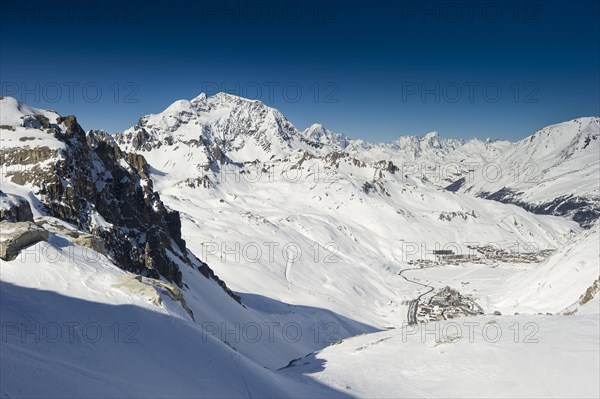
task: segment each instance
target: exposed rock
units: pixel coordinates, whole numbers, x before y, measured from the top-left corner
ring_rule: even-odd
[[[399,171],[399,169],[392,161],[386,160],[382,160],[378,162],[377,162],[372,165],[375,168],[380,169],[387,172],[391,174],[394,174]],[[384,177],[381,174],[380,172],[380,177]]]
[[[35,223],[39,226],[49,231],[63,236],[78,245],[84,246],[93,249],[98,252],[105,254],[105,250],[104,243],[100,237],[78,230],[57,218],[44,216],[45,217],[36,218]]]
[[[530,212],[538,214],[562,216],[570,218],[584,228],[589,228],[593,226],[594,222],[600,218],[600,198],[590,198],[573,195],[567,195],[555,198],[552,201],[540,203],[529,203],[521,199],[523,193],[514,191],[505,187],[493,193],[485,192],[478,194],[479,197],[498,201],[504,203],[514,204],[523,208]]]
[[[179,247],[183,253],[186,251],[186,244],[185,240],[181,237],[181,224],[180,213],[177,211],[168,209],[166,217],[167,226],[171,237]]]
[[[159,307],[163,307],[163,301],[160,295],[162,291],[171,298],[179,303],[193,321],[194,319],[193,311],[189,308],[181,291],[178,287],[160,280],[151,278],[144,277],[140,275],[125,275],[118,278],[119,283],[114,285],[116,287],[127,290],[140,296],[148,298],[149,302]]]
[[[92,131],[86,134],[74,116],[55,116],[55,123],[42,115],[34,114],[23,117],[29,121],[28,129],[38,129],[48,135],[48,140],[54,140],[51,147],[45,146],[31,148],[25,144],[21,147],[0,148],[0,158],[4,174],[14,183],[33,187],[33,192],[44,207],[43,212],[75,226],[80,232],[69,233],[77,244],[86,246],[104,254],[121,268],[147,277],[158,279],[162,277],[178,286],[183,287],[181,266],[185,265],[195,269],[202,264],[186,247],[186,243],[181,237],[181,224],[178,212],[167,209],[156,192],[150,179],[150,168],[143,155],[122,152],[111,136],[101,131]],[[238,303],[240,298],[227,291]],[[215,280],[222,286],[226,286],[221,280]]]
[[[51,232],[60,234],[66,237],[75,244],[81,246],[91,249],[101,254],[107,256],[107,251],[104,242],[100,237],[87,233],[81,231],[68,228],[57,219],[49,217],[44,217],[36,219],[36,224],[41,227]]]
[[[225,283],[216,275],[215,275],[213,271],[206,263],[202,262],[202,265],[197,268],[206,278],[212,279],[218,283],[228,294],[231,297],[237,302],[241,304],[241,298],[227,287]]]
[[[74,243],[81,246],[89,248],[101,254],[106,255],[106,249],[103,241],[99,237],[89,234],[82,234],[74,240]]]
[[[459,211],[454,211],[450,212],[440,212],[438,219],[444,221],[452,221],[452,220],[457,217],[461,217],[464,221],[470,218],[477,218],[477,216],[474,211],[465,211],[467,212]]]
[[[7,261],[15,259],[21,250],[26,247],[41,241],[46,241],[48,238],[48,231],[38,226],[32,222],[11,222],[4,220],[0,222],[0,258]]]
[[[453,192],[457,192],[465,184],[466,180],[466,178],[465,177],[461,177],[461,178],[455,181],[451,184],[445,187],[446,190]]]
[[[588,287],[588,288],[579,301],[580,304],[583,305],[590,301],[599,291],[600,293],[600,276],[599,278],[595,280],[592,286]]]
[[[13,222],[33,221],[33,215],[28,201],[24,198],[20,196],[12,194],[8,194],[0,191],[0,221],[5,220]]]
[[[202,187],[206,189],[214,187],[214,185],[207,175],[199,177],[193,178],[189,178],[181,181],[176,184],[180,187],[184,187],[197,188]],[[242,171],[239,172],[242,173]]]
[[[147,179],[148,166],[142,156],[123,154],[112,140],[105,140],[104,136],[91,134],[87,137],[73,116],[58,118],[58,122],[64,125],[65,129],[58,132],[57,138],[66,144],[67,148],[59,154],[52,152],[45,153],[50,159],[41,159],[43,171],[29,181],[30,176],[23,176],[26,181],[39,187],[39,195],[49,214],[73,224],[80,230],[99,236],[103,240],[109,255],[124,269],[155,277],[161,275],[177,284],[181,285],[181,273],[177,265],[165,252],[171,247],[171,238],[177,241],[179,248],[171,251],[186,261],[185,243],[178,236],[170,237],[177,225],[152,188],[152,182]],[[102,250],[92,237],[80,241]],[[152,258],[153,269],[147,268],[147,258]],[[52,158],[56,158],[55,162],[46,162]],[[144,248],[149,249],[150,254],[145,252]]]
[[[370,182],[369,181],[365,182],[362,186],[362,189],[365,194],[369,194],[373,192],[385,195],[386,196],[391,196],[385,186],[382,182],[377,180],[374,180]]]

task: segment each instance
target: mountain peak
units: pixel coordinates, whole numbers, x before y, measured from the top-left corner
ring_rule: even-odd
[[[310,140],[315,141],[322,144],[328,145],[332,145],[343,149],[347,147],[349,143],[348,139],[345,135],[341,133],[337,133],[326,129],[323,125],[318,123],[313,123],[310,127],[303,131],[303,135]]]
[[[6,96],[0,96],[0,125],[19,126],[23,126],[28,123],[25,119],[31,116],[40,115],[55,123],[58,114],[53,111],[34,108],[27,105],[12,97]]]
[[[207,97],[206,93],[205,92],[201,92],[198,96],[191,100],[191,102],[196,102],[205,101]]]
[[[218,92],[214,94],[209,95],[203,92],[197,96],[190,101],[193,105],[194,104],[209,102],[215,102],[215,101],[231,103],[236,104],[243,104],[245,103],[254,104],[258,103],[266,107],[269,107],[263,103],[259,100],[247,98],[225,92]]]
[[[429,141],[440,138],[439,137],[439,133],[436,131],[431,131],[424,135],[422,138],[423,141]]]
[[[162,113],[171,114],[185,112],[191,112],[192,110],[192,104],[189,100],[181,99],[183,100],[178,100],[174,102],[166,108]]]
[[[325,130],[324,126],[322,124],[318,123],[314,123],[307,129],[310,130]]]
[[[215,149],[223,153],[227,153],[230,161],[243,161],[247,158],[266,160],[289,153],[297,148],[312,149],[311,145],[302,142],[299,131],[277,110],[257,100],[252,100],[222,92],[209,96],[203,92],[190,101],[186,100],[177,100],[161,113],[143,116],[136,125],[115,137],[118,143],[128,151],[144,150],[149,151],[160,148],[178,147],[178,143],[200,147],[194,157],[197,166],[213,164]],[[192,172],[181,166],[182,176]],[[170,155],[174,148],[167,150]]]

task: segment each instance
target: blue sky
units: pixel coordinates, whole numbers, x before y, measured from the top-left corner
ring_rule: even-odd
[[[76,3],[71,1],[31,2],[3,0],[0,18],[0,70],[1,94],[13,96],[34,106],[54,109],[63,114],[75,114],[85,129],[96,128],[114,132],[124,130],[145,114],[159,112],[178,99],[222,91],[258,99],[282,111],[300,130],[316,122],[349,136],[374,141],[389,141],[406,134],[422,134],[436,129],[443,137],[520,139],[549,124],[583,116],[600,116],[600,9],[597,1],[425,1],[337,2],[327,1],[260,2],[186,1],[107,2],[91,1]]]

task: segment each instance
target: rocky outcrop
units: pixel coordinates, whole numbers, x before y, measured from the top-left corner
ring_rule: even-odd
[[[70,228],[58,219],[50,217],[42,217],[36,219],[35,223],[39,226],[52,233],[56,233],[65,237],[77,245],[91,249],[103,255],[107,256],[107,251],[103,240],[97,236]]]
[[[48,231],[38,226],[32,222],[11,222],[4,220],[0,222],[0,258],[6,261],[10,261],[16,258],[20,251],[24,248],[41,241],[46,241],[48,238]]]
[[[207,189],[212,188],[215,186],[214,185],[208,176],[200,176],[202,177],[190,178],[178,182],[177,185],[179,187],[201,188],[200,187]],[[242,173],[243,169],[239,172]]]
[[[236,294],[227,287],[224,281],[222,281],[206,263],[200,261],[201,265],[202,266],[198,266],[198,269],[205,277],[216,281],[219,286],[228,293],[228,295],[241,304],[241,297]]]
[[[22,125],[16,127],[15,138],[19,135],[36,135],[43,138],[47,146],[37,147],[26,144],[0,149],[0,157],[5,175],[12,183],[33,186],[33,193],[40,201],[46,214],[74,225],[82,234],[74,238],[77,243],[106,254],[118,267],[142,276],[159,280],[161,277],[183,288],[181,265],[196,269],[201,264],[190,252],[181,236],[181,223],[178,212],[167,209],[154,189],[150,174],[150,168],[143,156],[122,151],[110,135],[100,131],[92,131],[86,134],[73,115],[64,117],[47,112],[45,117],[38,112],[31,115],[24,115]],[[237,297],[227,290],[231,297],[239,301]],[[219,280],[214,280],[219,284],[225,285]]]
[[[186,312],[192,320],[195,320],[192,310],[189,308],[181,291],[178,287],[160,280],[151,278],[144,277],[140,275],[130,275],[129,274],[120,277],[114,286],[141,296],[147,297],[149,302],[158,307],[163,307],[163,300],[160,294],[163,293],[173,300],[177,301]]]
[[[55,162],[48,164],[44,180],[39,186],[38,193],[49,214],[73,224],[83,231],[99,236],[104,242],[110,256],[124,269],[156,278],[161,276],[181,286],[181,274],[177,264],[168,253],[185,263],[187,259],[185,244],[178,235],[172,236],[177,227],[174,218],[162,203],[157,193],[152,190],[152,183],[148,178],[148,166],[142,156],[123,154],[113,141],[93,133],[87,136],[73,116],[58,118],[58,123],[65,127],[54,135],[65,143],[66,147]],[[177,241],[178,247],[172,246],[173,240]]]
[[[455,181],[449,185],[445,187],[445,189],[452,192],[456,192],[460,190],[464,185],[466,181],[466,179],[465,177],[461,177],[461,178]]]
[[[16,222],[33,221],[33,215],[28,201],[23,197],[12,194],[8,194],[0,191],[0,221],[5,220],[12,222]]]
[[[581,306],[587,303],[593,299],[600,290],[600,276],[599,278],[595,280],[593,284],[589,287],[588,288],[584,294],[583,294],[578,302]]]
[[[379,193],[380,195],[391,196],[385,186],[381,181],[377,180],[372,180],[374,181],[367,181],[363,183],[362,187],[362,191],[366,194],[375,193]]]

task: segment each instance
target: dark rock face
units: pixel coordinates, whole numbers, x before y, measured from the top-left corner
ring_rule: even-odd
[[[499,202],[513,204],[521,207],[532,213],[539,214],[561,216],[570,218],[584,228],[590,228],[600,217],[600,208],[597,200],[571,195],[567,195],[556,198],[550,201],[539,204],[532,204],[521,200],[520,197],[522,193],[516,192],[505,187],[493,193],[485,192],[478,194],[479,197],[499,201]]]
[[[198,269],[202,275],[203,275],[207,278],[215,280],[219,286],[221,286],[223,290],[225,290],[228,294],[230,296],[239,303],[241,304],[241,299],[238,295],[231,291],[221,279],[216,275],[215,275],[213,270],[205,263],[200,261],[202,265],[198,267]]]
[[[183,263],[188,263],[187,252],[175,219],[179,215],[171,215],[152,188],[152,183],[148,178],[148,166],[142,156],[122,153],[113,141],[106,137],[91,132],[88,138],[73,116],[59,118],[58,123],[63,123],[67,129],[55,136],[68,145],[42,183],[38,194],[42,197],[49,214],[74,224],[80,229],[99,236],[105,241],[109,254],[121,268],[156,279],[162,276],[178,285],[182,284],[177,258]]]
[[[391,196],[385,186],[381,181],[377,180],[372,180],[374,181],[368,181],[364,183],[363,182],[362,189],[365,194],[369,194],[372,192],[377,193],[381,194],[379,195]]]
[[[447,190],[452,192],[456,192],[465,184],[466,180],[465,176],[460,178],[451,184],[444,188]]]
[[[186,251],[186,242],[182,239],[181,234],[181,221],[179,212],[174,210],[169,210],[166,215],[166,220],[168,229],[171,237],[179,247],[183,253]]]
[[[196,268],[199,264],[209,268],[187,250],[185,241],[181,238],[181,222],[178,212],[167,209],[156,192],[150,179],[149,166],[142,155],[122,152],[112,137],[103,132],[93,131],[86,135],[74,116],[58,117],[57,124],[45,130],[66,145],[64,149],[47,153],[35,174],[20,174],[17,182],[12,174],[12,183],[31,183],[38,189],[36,193],[48,214],[76,225],[79,230],[93,234],[101,238],[105,245],[107,255],[121,268],[147,277],[158,279],[163,277],[179,286],[183,286],[180,266]],[[32,158],[30,153],[40,150],[24,146],[11,153],[9,158],[0,150],[3,162],[16,165]],[[229,290],[211,271],[210,276],[233,298],[239,302],[239,298]]]
[[[374,167],[381,170],[381,171],[385,171],[391,174],[394,174],[399,171],[399,168],[392,162],[388,160],[383,160],[373,164],[373,168]]]
[[[12,222],[18,222],[33,221],[33,215],[28,201],[23,197],[12,194],[6,194],[0,190],[0,221],[5,220]]]

